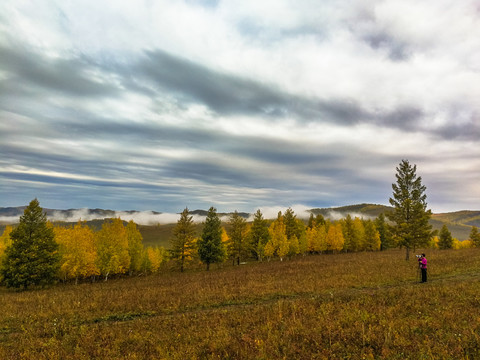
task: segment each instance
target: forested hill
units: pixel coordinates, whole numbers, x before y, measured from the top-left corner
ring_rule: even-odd
[[[340,216],[345,217],[348,213],[353,217],[357,216],[362,217],[369,217],[374,218],[378,217],[381,213],[385,213],[387,211],[392,210],[392,207],[387,206],[383,205],[371,204],[365,204],[361,204],[330,208],[317,208],[309,210],[315,215],[320,214],[325,217],[333,217]]]

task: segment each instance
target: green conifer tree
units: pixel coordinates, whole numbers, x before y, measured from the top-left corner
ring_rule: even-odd
[[[269,227],[268,222],[264,218],[259,208],[255,214],[254,213],[254,218],[250,232],[249,238],[250,240],[250,248],[252,253],[258,260],[262,260],[264,254],[264,250],[265,246],[269,240],[269,233],[268,229]]]
[[[170,252],[171,258],[179,264],[181,273],[183,272],[187,262],[192,259],[192,253],[194,252],[195,244],[195,228],[192,215],[190,217],[188,208],[185,208],[181,214],[180,218],[177,222],[177,224],[173,230],[173,237],[171,241],[171,247]]]
[[[357,250],[358,246],[356,242],[355,232],[353,220],[350,214],[347,214],[346,218],[341,222],[345,242],[344,243],[344,251],[347,252],[352,252]]]
[[[393,198],[389,199],[390,204],[395,208],[386,214],[389,219],[393,222],[392,230],[397,244],[406,248],[406,258],[408,261],[410,249],[427,245],[432,235],[431,228],[433,227],[428,223],[431,216],[431,210],[427,210],[426,196],[425,192],[426,188],[422,183],[421,177],[417,177],[416,170],[416,165],[411,166],[407,159],[402,161],[398,167],[396,176],[397,182],[392,184],[393,194]]]
[[[210,268],[210,264],[223,261],[225,253],[222,242],[222,229],[221,222],[215,208],[211,207],[208,212],[204,225],[201,237],[198,242],[198,253],[201,261],[206,264],[207,272]]]
[[[474,247],[480,247],[480,233],[478,232],[478,228],[475,226],[473,226],[470,233],[469,238],[471,241]]]
[[[380,245],[380,250],[384,250],[395,247],[389,228],[389,227],[386,221],[384,213],[381,213],[375,220],[375,225],[379,233],[380,237],[381,247]]]
[[[60,256],[58,250],[58,244],[55,242],[53,228],[47,224],[46,215],[41,208],[37,199],[33,199],[30,203],[20,218],[20,224],[11,232],[10,236],[12,243],[6,250],[4,260],[1,269],[3,281],[7,287],[20,288],[25,289],[32,285],[45,285],[52,284],[56,280],[60,262]]]
[[[446,249],[450,249],[454,247],[453,246],[454,241],[450,231],[449,230],[446,224],[444,224],[441,229],[439,235],[438,247],[442,250]]]
[[[227,233],[232,243],[232,249],[233,251],[231,255],[234,263],[240,264],[241,260],[246,254],[246,250],[247,246],[245,236],[246,225],[246,220],[239,215],[238,211],[235,210],[230,216],[228,224]]]

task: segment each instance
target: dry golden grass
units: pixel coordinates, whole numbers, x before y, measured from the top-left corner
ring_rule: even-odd
[[[480,358],[480,248],[452,251],[429,251],[429,283],[418,285],[415,259],[405,262],[403,252],[396,251],[299,257],[285,262],[254,263],[238,267],[213,268],[210,272],[201,271],[182,273],[171,272],[155,276],[119,279],[91,284],[60,285],[47,289],[16,293],[0,288],[1,305],[0,322],[0,359],[346,359],[375,358],[398,359],[437,359]]]

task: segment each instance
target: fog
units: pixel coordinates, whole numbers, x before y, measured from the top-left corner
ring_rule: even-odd
[[[54,210],[51,214],[47,215],[47,219],[51,221],[71,222],[99,220],[106,218],[120,218],[125,221],[133,220],[138,225],[159,225],[176,223],[180,219],[180,214],[176,213],[159,213],[151,211],[116,211],[106,210],[94,211],[87,209],[78,209],[74,210]],[[271,207],[259,207],[264,219],[276,219],[279,211],[283,213],[289,208],[278,206]],[[291,206],[291,208],[298,219],[307,220],[310,216],[310,208],[304,205],[298,204]],[[349,214],[331,210],[325,217],[333,221],[339,220],[346,217]],[[0,216],[0,223],[7,224],[14,224],[19,222],[20,216]],[[192,218],[195,223],[199,223],[204,222],[206,217],[201,215],[191,214]],[[351,217],[370,218],[364,214],[354,213],[350,213]],[[248,217],[247,221],[253,221],[256,210]],[[224,215],[220,217],[223,222],[228,221],[229,216]]]

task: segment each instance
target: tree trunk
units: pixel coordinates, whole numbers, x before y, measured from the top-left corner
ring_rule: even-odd
[[[407,245],[406,247],[406,259],[408,262],[409,258],[410,249]]]

